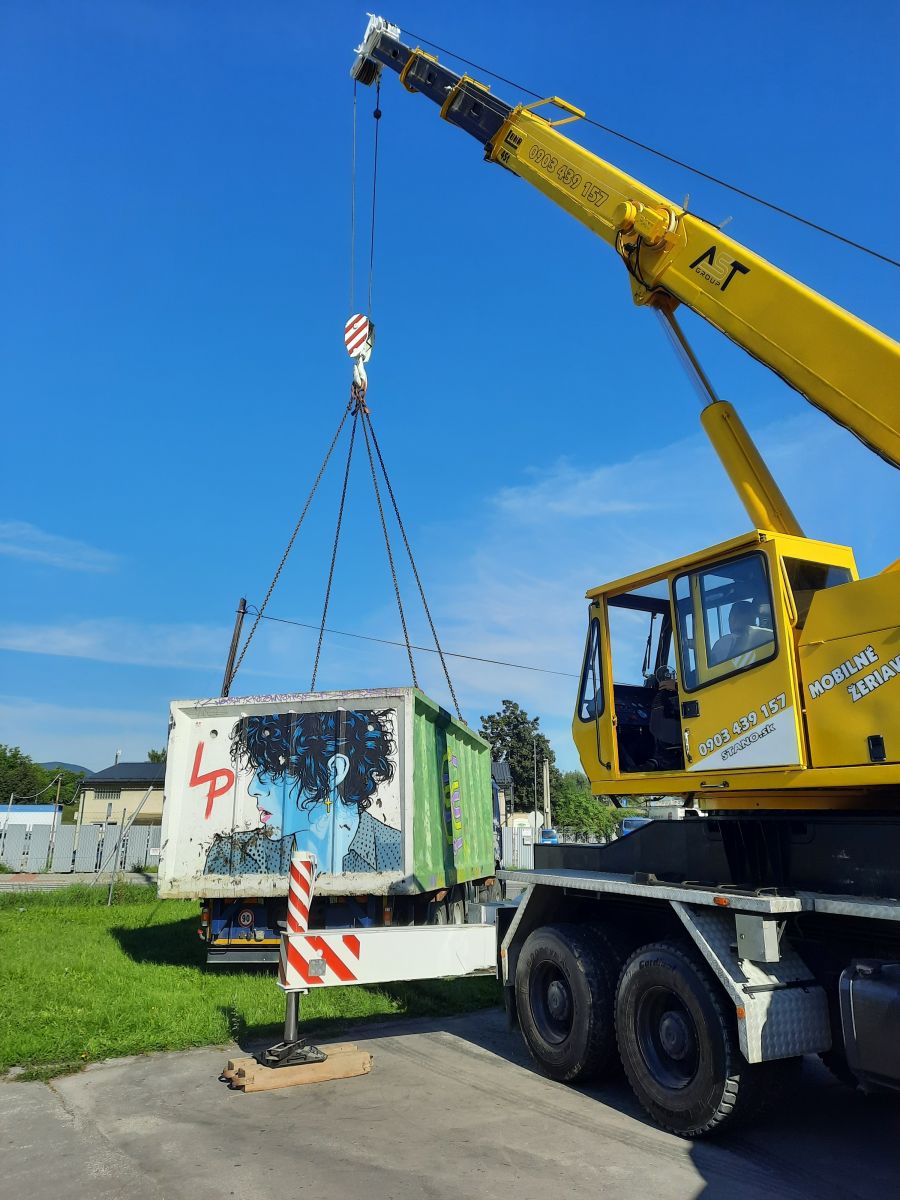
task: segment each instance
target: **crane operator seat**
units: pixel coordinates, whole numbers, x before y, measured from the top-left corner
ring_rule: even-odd
[[[712,647],[710,655],[710,665],[716,665],[752,652],[761,646],[771,643],[774,639],[774,632],[771,627],[771,610],[769,606],[757,606],[751,601],[743,600],[732,604],[728,615],[729,633],[719,638]],[[760,626],[754,623],[758,614],[761,621]],[[769,628],[762,623],[767,615]]]

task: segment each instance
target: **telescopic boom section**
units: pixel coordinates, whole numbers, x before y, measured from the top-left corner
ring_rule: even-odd
[[[617,250],[629,269],[635,303],[672,310],[680,302],[699,314],[893,465],[900,466],[900,345],[669,200],[567,138],[557,127],[585,116],[581,111],[555,97],[529,105],[511,106],[493,95],[484,84],[446,68],[425,51],[403,44],[399,28],[372,17],[352,71],[356,80],[371,85],[385,66],[397,72],[408,91],[420,93],[438,104],[441,116],[485,145],[485,156],[533,185]],[[545,104],[564,114],[556,120],[535,110]]]

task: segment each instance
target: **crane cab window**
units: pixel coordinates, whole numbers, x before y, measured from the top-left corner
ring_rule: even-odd
[[[851,582],[852,574],[848,568],[789,558],[785,558],[784,563],[792,592],[797,615],[797,628],[803,629],[814,594],[817,591]]]
[[[579,699],[578,715],[581,721],[593,721],[602,714],[604,708],[600,656],[599,621],[596,617],[591,620],[588,634]]]
[[[683,682],[686,690],[693,690],[771,660],[777,652],[771,587],[765,555],[755,553],[678,577],[674,586]]]
[[[662,579],[627,593],[610,596],[607,603],[613,678],[613,702],[619,769],[623,772],[642,772],[680,769],[683,765],[668,580]]]

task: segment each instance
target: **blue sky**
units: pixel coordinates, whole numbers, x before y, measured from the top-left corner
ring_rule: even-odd
[[[6,0],[0,15],[0,119],[4,148],[0,202],[0,370],[5,432],[0,500],[0,738],[34,755],[102,767],[164,743],[168,700],[217,693],[237,597],[260,602],[346,400],[350,369],[341,340],[348,304],[351,60],[366,21],[364,6],[216,0]],[[479,148],[389,77],[383,89],[370,398],[375,422],[446,647],[576,673],[580,661],[586,588],[743,531],[748,523],[699,429],[696,399],[650,314],[632,307],[624,268],[608,249],[525,185],[482,163]],[[599,120],[897,258],[899,9],[878,3],[646,3],[623,39],[618,6],[573,2],[558,12],[526,1],[488,5],[398,4],[389,19],[535,90],[565,96]],[[854,544],[863,574],[896,558],[897,475],[747,356],[687,314],[684,321],[719,392],[737,405],[811,535]],[[898,337],[897,271],[584,125],[572,134],[650,185],[715,221],[734,216],[728,233],[889,334]],[[337,628],[396,638],[400,629],[361,454],[356,459],[329,623]],[[568,731],[575,680],[462,662],[452,670],[470,722],[510,695],[542,718],[564,766],[576,765]],[[318,621],[341,478],[335,464],[270,604],[272,615]],[[236,693],[306,689],[315,635],[290,626],[263,625],[237,680]],[[404,652],[334,637],[326,642],[319,682],[326,688],[408,683]],[[369,191],[372,92],[359,99],[361,189]],[[421,682],[437,699],[447,700],[433,661],[421,661]],[[414,638],[428,634],[404,574]]]

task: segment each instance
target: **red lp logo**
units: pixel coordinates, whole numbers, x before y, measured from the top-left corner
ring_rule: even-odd
[[[193,787],[208,785],[204,818],[208,820],[212,812],[213,801],[231,790],[235,782],[235,774],[230,768],[220,768],[201,774],[201,762],[205,743],[201,740],[198,744],[195,754],[189,785]]]

